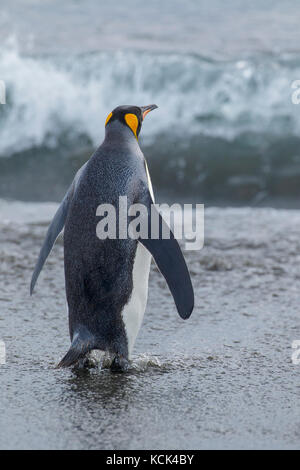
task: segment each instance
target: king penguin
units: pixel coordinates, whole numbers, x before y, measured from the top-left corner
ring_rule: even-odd
[[[111,368],[114,372],[127,370],[135,340],[141,325],[146,307],[148,291],[148,280],[152,256],[165,279],[173,296],[179,315],[185,320],[191,315],[194,305],[194,293],[188,270],[178,243],[171,232],[167,240],[162,235],[162,228],[156,237],[147,236],[134,239],[130,237],[100,239],[97,235],[97,207],[102,204],[111,204],[115,209],[119,207],[120,196],[126,196],[128,206],[138,203],[144,205],[148,210],[149,235],[151,232],[151,207],[155,208],[153,191],[147,164],[139,145],[138,138],[144,118],[151,111],[157,108],[156,104],[141,107],[135,106],[119,106],[108,115],[105,125],[105,137],[103,143],[79,170],[58,209],[49,227],[32,276],[30,291],[32,293],[41,270],[60,232],[64,229],[64,252],[65,284],[69,318],[70,348],[57,367],[66,367],[76,364],[86,357],[93,350],[105,351],[111,358]],[[160,224],[165,224],[160,214],[158,214]]]

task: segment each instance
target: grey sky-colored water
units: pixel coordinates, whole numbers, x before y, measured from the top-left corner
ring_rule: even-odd
[[[92,0],[15,0],[8,2],[1,1],[0,26],[0,41],[11,34],[16,34],[21,40],[21,47],[28,51],[51,52],[85,52],[93,50],[130,49],[187,52],[194,52],[205,56],[228,57],[260,51],[275,52],[298,51],[300,34],[298,24],[300,7],[297,1],[259,0],[248,2],[241,0],[224,1],[220,0],[171,0],[142,2],[138,0],[117,1],[111,2]]]
[[[141,136],[141,141],[149,144],[147,153],[155,185],[170,192],[178,188],[183,195],[252,202],[262,198],[294,198],[300,194],[298,179],[300,173],[299,156],[300,115],[299,106],[292,103],[292,82],[300,78],[300,29],[298,24],[300,5],[295,1],[268,0],[248,2],[241,0],[189,0],[185,1],[173,0],[143,2],[136,0],[108,2],[101,1],[16,0],[9,2],[0,2],[0,79],[6,82],[7,104],[0,107],[0,196],[36,200],[59,200],[76,170],[103,140],[105,116],[120,103],[145,104],[155,102],[160,108],[145,123]],[[42,181],[42,190],[32,181],[39,170],[38,182]],[[45,161],[50,148],[53,154]],[[15,157],[8,163],[6,157]]]

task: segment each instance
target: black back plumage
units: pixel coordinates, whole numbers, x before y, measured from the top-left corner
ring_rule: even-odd
[[[130,239],[100,240],[96,233],[96,227],[99,220],[96,215],[97,207],[101,204],[111,203],[118,212],[119,202],[119,196],[127,196],[128,205],[139,202],[143,196],[147,184],[142,153],[137,151],[138,145],[125,139],[120,152],[120,146],[111,145],[111,140],[100,147],[91,158],[87,164],[71,204],[65,226],[64,241],[66,289],[69,310],[70,332],[71,339],[82,324],[89,330],[93,338],[95,348],[114,351],[126,356],[126,337],[121,316],[122,309],[128,301],[132,291],[132,273],[137,241]]]

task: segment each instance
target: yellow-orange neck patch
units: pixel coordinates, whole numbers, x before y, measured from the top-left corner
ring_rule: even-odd
[[[130,128],[134,134],[137,140],[137,131],[139,123],[138,120],[137,116],[134,114],[129,113],[125,115],[125,119],[126,123]]]
[[[105,122],[105,127],[107,125],[112,116],[112,111],[107,117],[106,121]]]

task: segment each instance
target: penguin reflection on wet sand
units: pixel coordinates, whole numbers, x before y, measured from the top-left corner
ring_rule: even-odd
[[[127,370],[135,340],[141,325],[147,302],[149,272],[152,256],[165,279],[173,296],[179,315],[185,320],[191,315],[194,304],[194,294],[189,274],[180,248],[172,233],[168,240],[164,238],[161,229],[157,239],[146,238],[102,239],[97,238],[96,228],[100,218],[96,215],[97,207],[101,204],[113,204],[118,215],[119,196],[127,196],[128,206],[138,203],[146,206],[148,214],[148,233],[151,233],[151,209],[154,199],[152,187],[146,161],[138,143],[138,138],[144,118],[156,105],[143,106],[119,106],[108,115],[105,125],[105,138],[102,144],[85,164],[80,168],[56,213],[49,227],[32,277],[30,289],[31,295],[37,279],[59,233],[64,229],[64,256],[66,295],[68,305],[71,345],[69,350],[57,367],[65,367],[82,362],[92,350],[100,350],[106,352],[111,359],[111,368],[114,372]],[[165,223],[159,214],[160,227]]]

